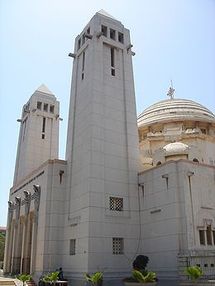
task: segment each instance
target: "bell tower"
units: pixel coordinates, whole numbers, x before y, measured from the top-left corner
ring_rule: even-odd
[[[21,124],[20,128],[18,145],[16,162],[14,180],[13,186],[14,185],[37,168],[48,159],[54,159],[58,158],[59,138],[59,103],[54,95],[48,89],[45,85],[41,85],[32,95],[27,103],[23,106],[21,118],[17,120]]]
[[[68,54],[74,58],[73,67],[69,117],[66,157],[68,164],[67,205],[66,209],[67,221],[66,225],[65,238],[69,243],[69,254],[67,244],[64,253],[65,269],[74,269],[76,276],[83,277],[83,272],[92,272],[100,270],[104,270],[110,277],[114,277],[115,273],[123,273],[130,269],[131,262],[127,258],[133,258],[139,246],[137,234],[139,230],[138,221],[138,212],[133,211],[138,208],[138,197],[137,180],[139,153],[136,110],[132,64],[132,48],[129,31],[123,24],[102,10],[93,17],[76,39],[74,53]]]

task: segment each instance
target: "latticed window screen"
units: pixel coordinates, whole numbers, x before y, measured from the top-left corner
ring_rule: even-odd
[[[76,251],[76,239],[70,239],[70,255],[75,255]]]
[[[115,197],[110,197],[109,203],[110,205],[110,210],[119,211],[123,211],[123,198]]]
[[[118,254],[123,254],[124,252],[124,239],[122,238],[112,238],[112,248],[113,254],[120,255]]]

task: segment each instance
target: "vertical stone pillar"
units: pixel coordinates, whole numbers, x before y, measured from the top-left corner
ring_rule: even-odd
[[[30,273],[32,273],[35,271],[36,259],[37,238],[38,224],[38,216],[40,201],[40,197],[41,189],[39,185],[33,185],[34,193],[32,197],[34,200],[34,210],[32,214],[32,232],[31,247],[31,251],[30,258],[31,256],[30,265]]]
[[[22,227],[21,218],[19,218],[17,222],[16,230],[15,247],[14,255],[13,260],[13,264],[12,271],[15,275],[16,274],[20,273],[20,264],[21,256],[22,238]]]
[[[14,205],[13,202],[9,201],[8,204],[8,217],[7,222],[6,239],[5,249],[4,264],[4,273],[9,273],[10,271],[10,267],[11,251],[11,247],[12,231],[12,227],[13,209]]]
[[[15,256],[16,249],[17,233],[17,222],[15,219],[13,224],[12,239],[12,243],[11,258],[10,273],[13,273],[14,275],[15,258],[16,254]]]
[[[37,217],[34,211],[32,218],[32,231],[31,244],[30,263],[30,273],[33,273],[35,269],[35,261],[36,249],[37,229]]]
[[[31,221],[30,214],[28,214],[26,224],[26,230],[24,250],[23,265],[23,269],[24,273],[30,273],[30,250],[29,248],[31,236]]]
[[[25,251],[26,235],[26,228],[27,218],[25,215],[22,219],[22,226],[23,224],[22,231],[23,229],[22,234],[21,250],[21,258],[20,273],[23,273],[24,271],[24,259]]]
[[[12,224],[11,222],[7,229],[7,231],[6,245],[5,249],[6,249],[5,254],[4,271],[4,273],[9,273],[10,271],[11,255],[11,251],[12,245],[11,247],[12,239]]]
[[[14,274],[16,271],[16,260],[17,260],[16,256],[18,244],[18,223],[20,215],[21,202],[21,198],[19,197],[15,197],[15,203],[14,207],[15,211],[15,216],[13,228],[13,235],[12,233],[13,239],[12,249],[11,258],[11,267],[10,272]]]

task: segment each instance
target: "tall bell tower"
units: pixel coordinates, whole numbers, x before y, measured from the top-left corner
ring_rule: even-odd
[[[63,264],[65,271],[74,271],[73,275],[83,277],[83,272],[104,271],[110,277],[114,277],[115,273],[124,275],[130,269],[132,260],[139,249],[139,232],[138,209],[138,193],[137,180],[139,153],[137,123],[132,61],[132,48],[129,31],[123,24],[102,10],[97,12],[84,29],[76,38],[74,52],[69,55],[74,58],[68,128],[66,159],[68,163],[68,173],[66,218],[65,241]]]
[[[20,128],[18,145],[16,162],[14,180],[13,186],[14,185],[37,168],[43,163],[49,159],[54,159],[58,158],[59,138],[59,103],[56,98],[52,93],[45,85],[41,85],[32,95],[27,103],[23,106],[21,118],[17,120],[21,124]]]

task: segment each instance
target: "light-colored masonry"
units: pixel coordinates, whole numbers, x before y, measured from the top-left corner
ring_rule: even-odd
[[[144,111],[137,119],[136,112],[132,63],[133,52],[129,31],[123,24],[103,11],[99,11],[94,16],[75,40],[74,52],[69,54],[73,59],[73,68],[66,152],[66,160],[58,160],[59,122],[59,103],[54,95],[43,85],[37,89],[23,108],[20,124],[20,131],[14,180],[14,186],[10,189],[4,273],[32,273],[37,281],[43,273],[63,267],[65,277],[77,285],[83,279],[83,272],[104,271],[105,281],[124,278],[130,272],[134,258],[139,254],[147,255],[150,259],[148,268],[157,272],[159,278],[178,278],[183,272],[183,268],[188,264],[200,264],[208,275],[214,274],[215,226],[215,117],[210,111],[201,105],[189,100],[171,98],[155,104]]]

